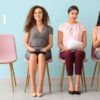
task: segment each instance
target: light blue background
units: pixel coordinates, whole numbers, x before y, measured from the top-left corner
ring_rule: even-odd
[[[23,40],[24,34],[23,29],[25,20],[28,13],[28,12],[33,5],[39,5],[44,6],[47,10],[49,14],[51,22],[50,20],[51,27],[52,25],[54,29],[54,36],[53,34],[54,39],[53,40],[53,44],[54,44],[52,49],[53,55],[53,61],[50,65],[49,63],[50,73],[51,77],[55,77],[59,78],[61,74],[61,71],[62,65],[58,60],[58,52],[59,50],[57,46],[57,29],[60,24],[66,21],[67,21],[67,8],[72,5],[74,4],[78,6],[80,10],[78,21],[84,23],[87,29],[87,40],[86,57],[88,58],[88,62],[85,65],[85,72],[87,77],[91,77],[93,72],[94,64],[91,60],[90,58],[91,42],[91,35],[92,29],[95,25],[97,21],[98,14],[100,10],[100,0],[0,0],[0,34],[4,34],[9,33],[14,35],[16,39],[16,42],[18,59],[14,65],[14,66],[16,77],[26,77],[27,65],[24,60],[26,59],[24,58],[25,50]],[[9,77],[9,69],[8,65],[0,65],[0,77]],[[2,15],[5,14],[7,18],[7,23],[6,27],[3,23],[3,20]],[[65,74],[66,76],[66,73]]]

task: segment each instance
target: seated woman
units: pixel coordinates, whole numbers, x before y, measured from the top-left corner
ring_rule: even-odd
[[[71,6],[70,8],[69,6],[68,12],[69,20],[63,24],[60,25],[58,29],[58,45],[61,51],[60,52],[60,58],[65,60],[66,66],[68,77],[69,93],[72,94],[79,94],[81,93],[80,88],[80,77],[83,64],[83,59],[85,58],[85,54],[84,49],[86,46],[86,30],[83,24],[82,24],[77,21],[78,13],[79,15],[79,10],[77,6]],[[72,41],[82,42],[82,46],[81,46],[78,48],[73,49],[69,48],[69,42],[73,42],[71,44],[73,43],[74,46],[74,42]],[[75,70],[76,78],[75,85],[74,87],[73,81],[73,77],[72,79],[73,73],[73,63],[75,63]]]
[[[100,11],[99,14],[97,24],[93,29],[92,36],[92,41],[93,47],[95,50],[94,54],[97,59],[100,59]]]
[[[31,84],[31,88],[32,96],[40,96],[38,97],[42,96],[43,88],[43,83],[45,71],[46,65],[46,60],[51,59],[51,54],[50,50],[52,46],[53,42],[53,38],[52,33],[53,35],[53,30],[51,26],[48,25],[49,17],[47,12],[43,7],[39,6],[36,6],[32,7],[27,17],[26,22],[25,29],[24,27],[25,33],[25,38],[24,40],[25,46],[27,50],[26,57],[29,61],[29,71]],[[36,82],[35,77],[36,79],[37,63],[38,65],[39,78],[37,90],[36,89]]]

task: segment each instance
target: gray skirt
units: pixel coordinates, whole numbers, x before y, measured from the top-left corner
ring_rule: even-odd
[[[45,57],[47,61],[48,60],[52,59],[52,55],[51,50],[49,50],[45,53]],[[27,50],[25,54],[25,57],[28,61],[30,58],[30,52]]]
[[[100,49],[96,49],[94,53],[96,58],[99,59],[100,59]]]

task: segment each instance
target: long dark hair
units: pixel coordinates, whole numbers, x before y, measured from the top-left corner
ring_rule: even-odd
[[[100,26],[100,11],[99,14],[97,24],[96,26]]]
[[[36,9],[39,8],[43,11],[43,17],[42,21],[45,26],[48,26],[49,18],[49,16],[46,10],[44,10],[46,9],[41,6],[37,5],[35,6],[33,6],[30,10],[28,16],[27,16],[25,25],[24,30],[26,32],[30,32],[31,28],[36,24],[36,21],[33,16]]]

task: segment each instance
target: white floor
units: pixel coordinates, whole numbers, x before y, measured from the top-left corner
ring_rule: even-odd
[[[48,91],[48,82],[45,78],[44,85],[44,93],[43,97],[39,98],[40,97],[31,97],[30,92],[30,85],[27,89],[26,93],[24,92],[24,88],[25,84],[24,79],[17,79],[17,86],[14,93],[12,92],[11,83],[10,79],[0,79],[0,100],[36,100],[34,99],[38,100],[42,99],[40,100],[100,100],[100,88],[98,92],[95,91],[95,87],[92,87],[90,85],[91,80],[87,81],[87,91],[88,89],[87,93],[84,93],[84,91],[81,95],[77,96],[79,95],[72,95],[68,94],[67,89],[67,82],[66,78],[64,81],[63,90],[64,91],[60,92],[59,82],[59,79],[53,79],[51,80],[52,84],[52,91],[50,94]],[[95,86],[95,82],[94,85]],[[100,87],[100,84],[99,85]]]

